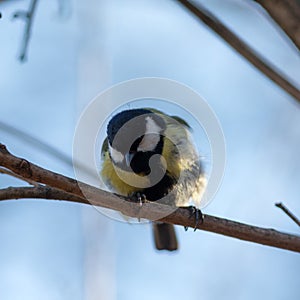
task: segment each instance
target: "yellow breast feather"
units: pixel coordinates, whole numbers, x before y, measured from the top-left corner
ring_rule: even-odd
[[[141,188],[133,186],[130,185],[123,181],[117,173],[118,172],[122,177],[126,179],[126,177],[132,176],[132,172],[127,172],[120,169],[113,165],[108,153],[107,151],[104,155],[102,165],[101,176],[106,184],[110,190],[114,190],[117,193],[121,195],[128,196],[135,192],[136,192],[142,189]]]

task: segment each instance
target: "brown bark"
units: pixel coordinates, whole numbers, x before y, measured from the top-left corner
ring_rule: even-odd
[[[40,185],[32,187],[11,187],[0,190],[0,200],[4,200],[26,198],[37,198],[63,200],[85,204],[90,204],[117,210],[129,216],[144,218],[152,220],[157,216],[161,216],[163,212],[167,216],[158,220],[168,223],[194,228],[196,223],[190,216],[189,210],[185,208],[179,208],[175,211],[171,210],[168,206],[156,203],[145,202],[142,206],[138,204],[128,201],[122,197],[109,193],[67,177],[42,168],[23,159],[10,154],[4,145],[0,144],[0,166],[7,168],[18,175],[45,185]],[[266,229],[212,216],[205,215],[203,224],[197,224],[197,229],[209,231],[244,240],[293,251],[300,252],[300,236],[283,233],[272,229]],[[84,196],[79,186],[83,187],[85,191]]]
[[[299,1],[293,0],[253,0],[260,4],[289,37],[293,42],[300,51],[300,6]]]

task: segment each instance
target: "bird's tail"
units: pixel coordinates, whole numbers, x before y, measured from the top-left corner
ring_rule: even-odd
[[[154,237],[155,241],[155,245],[158,250],[166,250],[173,251],[178,249],[178,244],[175,231],[174,225],[165,223],[154,223],[153,226]]]

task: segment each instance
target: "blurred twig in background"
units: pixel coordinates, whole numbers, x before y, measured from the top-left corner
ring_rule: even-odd
[[[4,122],[0,120],[0,131],[3,131],[17,138],[18,139],[23,141],[31,146],[33,146],[37,149],[41,150],[63,163],[71,169],[75,166],[85,174],[90,176],[94,176],[94,172],[88,168],[83,164],[79,162],[74,161],[66,154],[49,144],[39,139],[24,131]]]
[[[74,202],[99,206],[119,211],[128,216],[160,221],[173,224],[194,228],[196,223],[191,217],[189,209],[183,208],[177,208],[176,211],[167,205],[146,202],[141,206],[128,200],[123,197],[98,189],[94,187],[57,173],[52,172],[11,154],[4,145],[0,144],[0,165],[20,176],[44,185],[29,187],[13,187],[5,188],[0,190],[0,200],[33,198],[64,200]],[[297,252],[300,252],[300,236],[283,233],[272,229],[267,229],[240,223],[212,216],[204,215],[204,223],[196,225],[198,229],[209,231],[244,240]]]
[[[300,103],[300,91],[292,82],[292,80],[283,75],[278,69],[248,45],[228,28],[215,16],[198,3],[194,4],[186,0],[176,0],[180,3],[199,19],[215,32],[237,51],[258,69],[297,100]],[[251,0],[258,3],[265,8],[270,15],[286,33],[298,48],[300,48],[300,6],[298,2],[294,0],[275,1],[261,0]],[[23,63],[27,57],[28,44],[30,39],[33,20],[38,0],[32,0],[28,11],[19,11],[14,14],[13,18],[21,18],[26,22],[21,51],[19,58]],[[65,4],[63,0],[59,0],[59,6],[61,13],[65,10],[64,7]]]
[[[287,79],[286,77],[282,75],[280,71],[257,52],[248,45],[243,41],[227,27],[215,16],[198,3],[193,5],[190,1],[184,0],[176,0],[184,6],[187,10],[204,23],[217,34],[258,69],[297,100],[300,104],[300,90],[296,86],[291,83],[291,79]]]
[[[28,46],[31,35],[32,26],[36,9],[38,0],[31,0],[30,6],[28,10],[29,11],[23,11],[23,10],[15,12],[13,16],[13,19],[20,19],[24,20],[25,24],[25,29],[19,57],[20,61],[22,62],[26,61],[27,57]]]
[[[70,0],[58,0],[58,12],[60,16],[60,17],[67,18],[71,15],[71,7]]]
[[[275,206],[283,210],[299,227],[300,225],[300,220],[290,211],[289,211],[285,205],[281,203],[276,203]]]
[[[279,1],[261,0],[253,0],[261,5],[267,12],[272,18],[283,30],[289,37],[298,49],[300,50],[300,3],[295,0],[283,0]]]

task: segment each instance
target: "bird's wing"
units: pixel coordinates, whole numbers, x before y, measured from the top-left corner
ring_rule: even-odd
[[[174,119],[180,123],[182,125],[188,128],[189,129],[191,129],[190,125],[183,119],[181,117],[175,116],[170,116],[170,118]]]

